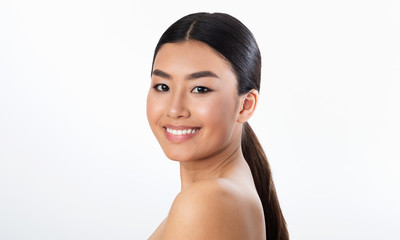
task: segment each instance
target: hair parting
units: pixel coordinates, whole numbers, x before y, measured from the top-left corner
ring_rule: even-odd
[[[186,41],[190,40],[190,35],[192,31],[194,26],[196,23],[196,21],[193,21],[193,22],[190,26],[186,34],[185,39]]]

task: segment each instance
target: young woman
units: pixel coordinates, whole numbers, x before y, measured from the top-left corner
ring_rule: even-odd
[[[153,61],[151,87],[148,94],[147,105],[147,117],[152,130],[167,157],[180,163],[181,190],[175,199],[167,216],[149,239],[186,239],[195,240],[227,239],[231,240],[270,239],[289,239],[285,221],[280,208],[267,159],[258,140],[247,122],[254,112],[257,105],[261,71],[261,56],[256,42],[251,32],[237,19],[227,14],[219,13],[194,13],[181,18],[165,31],[156,47]]]

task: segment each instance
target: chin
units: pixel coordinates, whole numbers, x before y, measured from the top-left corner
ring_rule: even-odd
[[[191,161],[198,158],[199,153],[196,148],[197,147],[193,147],[193,144],[182,143],[180,144],[173,144],[168,141],[163,140],[165,139],[159,139],[162,141],[159,141],[161,147],[163,151],[167,158],[174,161],[185,162]]]
[[[164,152],[167,157],[168,158],[173,161],[183,162],[187,162],[193,159],[193,156],[191,156],[187,154],[182,153],[178,153],[178,151],[172,151],[166,152],[166,151]]]

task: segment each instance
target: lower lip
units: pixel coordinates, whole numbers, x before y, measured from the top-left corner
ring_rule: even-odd
[[[172,142],[177,143],[183,142],[188,140],[194,137],[198,133],[200,129],[198,129],[195,133],[179,135],[174,135],[168,132],[167,132],[166,128],[164,128],[164,132],[167,139]]]

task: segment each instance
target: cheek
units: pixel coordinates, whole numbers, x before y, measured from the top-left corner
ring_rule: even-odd
[[[161,103],[164,101],[157,101],[157,99],[154,95],[154,94],[150,92],[147,97],[147,101],[146,110],[148,121],[152,129],[157,122],[157,121],[161,116],[163,111],[163,107]]]
[[[235,100],[232,98],[225,96],[217,96],[213,98],[206,99],[197,103],[195,108],[198,115],[209,128],[217,129],[230,128],[235,121],[236,117]]]

